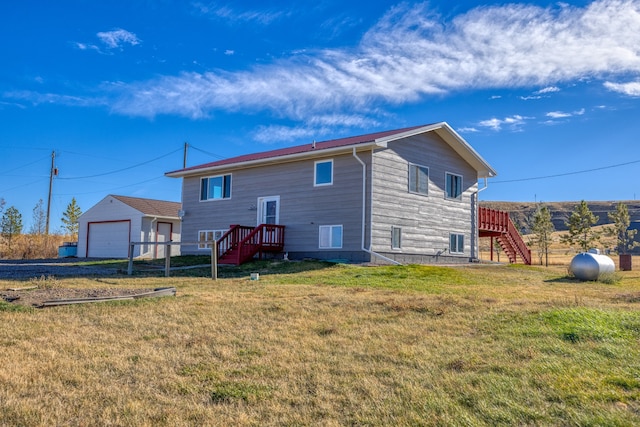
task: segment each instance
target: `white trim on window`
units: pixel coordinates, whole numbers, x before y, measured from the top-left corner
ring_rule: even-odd
[[[398,250],[402,248],[402,227],[392,226],[391,229],[391,248],[395,250]]]
[[[343,225],[320,225],[319,228],[319,249],[341,249],[343,244]]]
[[[333,184],[333,169],[334,171],[333,158],[328,160],[319,160],[314,162],[314,187],[325,186],[329,186]],[[318,173],[319,167],[326,168],[328,163],[329,171],[322,170],[320,174]],[[323,176],[328,173],[330,175],[327,177]]]
[[[461,200],[463,191],[463,176],[455,173],[445,172],[445,198],[452,200]]]
[[[449,238],[449,252],[453,254],[464,254],[464,234],[454,233],[450,233]]]
[[[413,194],[428,195],[429,179],[429,168],[426,166],[413,163],[408,163],[408,191]]]
[[[232,174],[225,174],[221,175],[202,177],[200,180],[200,201],[207,201],[229,199],[231,198],[232,180]],[[221,181],[214,187],[212,187],[212,183],[215,179]]]

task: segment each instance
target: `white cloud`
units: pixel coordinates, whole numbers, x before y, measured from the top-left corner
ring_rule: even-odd
[[[539,95],[540,94],[544,94],[558,92],[561,90],[557,87],[555,86],[551,86],[542,89],[535,92],[534,93]]]
[[[538,100],[548,96],[548,94],[558,92],[561,90],[558,87],[554,86],[550,86],[533,92],[533,95],[525,96],[520,96],[520,99],[527,101],[530,100]]]
[[[473,127],[462,127],[458,129],[459,134],[460,133],[475,133],[480,131],[477,128]]]
[[[230,49],[226,50],[225,49],[224,55],[231,56],[235,54],[235,51],[233,50],[228,50]]]
[[[305,122],[311,125],[337,126],[348,127],[370,127],[379,125],[381,123],[367,117],[359,115],[337,114],[329,114],[327,115],[322,115],[314,116]]]
[[[282,11],[247,10],[242,11],[232,7],[219,5],[215,3],[207,4],[198,2],[193,4],[194,8],[201,14],[209,17],[223,20],[229,23],[245,23],[249,22],[254,23],[258,23],[262,25],[267,25],[287,15],[287,13]]]
[[[98,98],[57,94],[51,93],[41,93],[30,91],[14,91],[4,93],[3,95],[8,98],[17,99],[31,103],[34,105],[47,104],[58,104],[72,106],[79,106],[83,107],[92,106],[103,106],[107,104],[107,100]]]
[[[100,48],[97,46],[93,44],[89,44],[78,42],[74,42],[73,44],[77,49],[82,50],[91,50],[100,51]]]
[[[360,128],[374,127],[381,124],[377,121],[363,116],[355,115],[327,114],[327,115],[313,116],[302,124],[297,126],[285,126],[281,125],[263,126],[258,129],[253,135],[253,139],[262,143],[279,143],[299,140],[301,139],[320,140],[329,134],[335,134],[337,128],[342,128],[347,129],[355,127]]]
[[[512,116],[503,118],[504,119],[492,118],[487,120],[479,121],[478,126],[490,129],[496,131],[500,131],[505,126],[509,127],[512,130],[516,130],[520,129],[522,125],[524,125],[525,121],[528,117],[517,115]]]
[[[573,114],[557,111],[553,111],[555,112],[550,112],[545,115],[553,119],[565,118],[573,116],[571,115]]]
[[[572,117],[576,116],[580,116],[585,114],[585,110],[584,108],[579,110],[571,112],[554,111],[546,113],[546,116],[552,119],[559,119]]]
[[[253,139],[258,142],[266,144],[269,144],[277,142],[286,142],[303,139],[311,139],[324,133],[324,131],[317,132],[319,131],[316,129],[312,129],[307,126],[298,126],[292,127],[277,125],[273,125],[269,126],[261,126],[253,135]]]
[[[633,97],[640,97],[640,80],[635,82],[621,83],[605,82],[604,85],[609,90]]]
[[[104,32],[100,32],[96,34],[99,39],[110,49],[119,48],[126,44],[134,46],[139,44],[140,41],[135,34],[125,30],[121,29],[113,29],[115,30]]]
[[[640,83],[615,83],[616,76],[640,75],[640,0],[596,0],[584,7],[575,7],[562,3],[546,8],[518,3],[475,8],[446,22],[428,8],[429,2],[412,5],[405,3],[393,8],[372,27],[355,46],[317,51],[306,50],[286,59],[240,71],[184,72],[145,81],[115,85],[113,111],[121,114],[152,117],[164,113],[202,119],[217,110],[246,112],[269,111],[276,117],[303,121],[312,116],[330,113],[374,116],[377,108],[417,102],[432,96],[442,96],[452,92],[476,89],[503,89],[541,87],[536,97],[557,91],[560,84],[588,78],[595,81],[606,76],[608,89],[640,97]],[[231,21],[269,23],[282,16],[276,12],[237,11],[228,7],[198,3],[199,12]],[[101,40],[111,47],[140,43],[135,35],[123,29],[101,34]],[[510,125],[504,119],[494,123],[494,128]]]
[[[522,96],[519,98],[526,101],[531,100],[535,100],[542,99],[542,96]]]

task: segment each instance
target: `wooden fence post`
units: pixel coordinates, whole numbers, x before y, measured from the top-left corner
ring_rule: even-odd
[[[130,275],[130,277],[133,273],[133,257],[135,245],[132,242],[130,245],[129,257],[128,266],[128,275]]]
[[[211,247],[211,266],[212,272],[211,270],[212,278],[213,280],[217,280],[218,267],[217,266],[217,241],[214,240],[214,241]]]
[[[170,243],[166,243],[165,248],[165,277],[169,277],[170,275],[170,261],[171,255],[170,257],[171,251],[171,245]]]

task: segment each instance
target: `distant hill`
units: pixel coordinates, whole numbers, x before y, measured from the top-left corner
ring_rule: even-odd
[[[507,211],[516,225],[520,227],[520,231],[524,234],[528,234],[530,230],[529,225],[532,218],[540,203],[528,202],[510,202],[488,201],[481,201],[480,206],[498,210]],[[566,223],[576,206],[580,204],[580,201],[574,202],[545,202],[541,204],[545,206],[550,210],[553,223],[557,231],[563,231],[567,230]],[[616,206],[620,201],[587,201],[588,208],[600,219],[596,225],[611,224],[607,214],[616,210]],[[632,223],[635,228],[640,224],[640,201],[622,201],[627,205]]]

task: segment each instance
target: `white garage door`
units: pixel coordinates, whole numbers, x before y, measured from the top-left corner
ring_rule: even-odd
[[[124,220],[120,221],[99,223],[89,223],[87,256],[101,258],[128,258],[130,238],[130,221]]]

